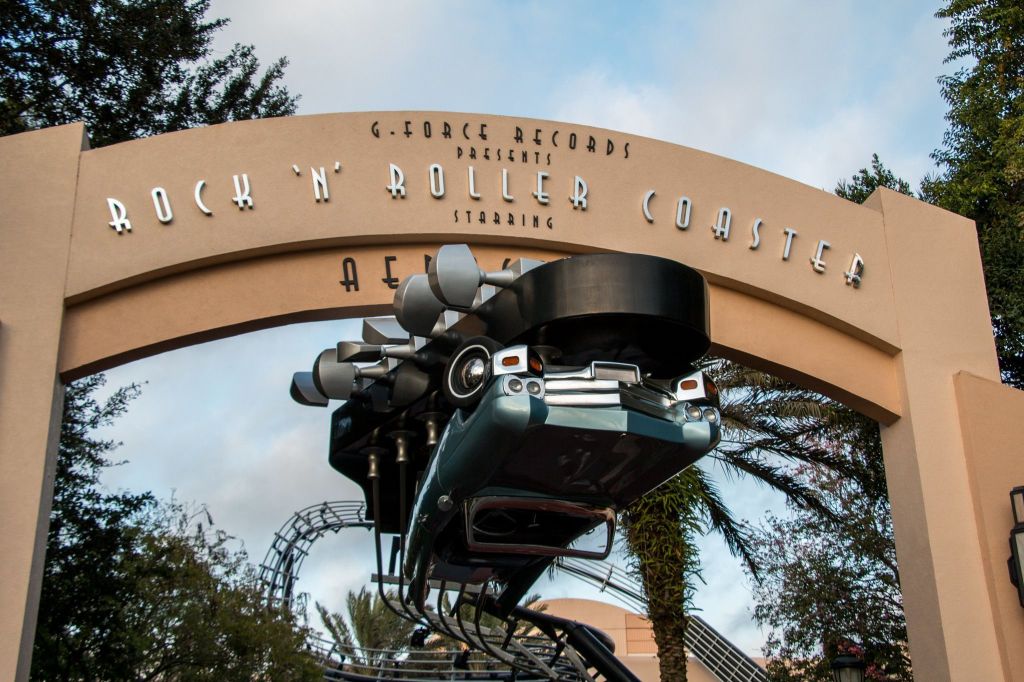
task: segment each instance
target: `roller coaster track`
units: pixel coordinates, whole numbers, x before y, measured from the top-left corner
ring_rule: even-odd
[[[547,679],[573,682],[595,678],[578,674],[576,670],[583,667],[570,648],[546,637],[521,635],[510,638],[506,632],[478,625],[468,630],[461,619],[438,610],[425,613],[425,619],[434,631],[450,634],[485,651],[495,651],[498,655],[461,650],[383,651],[343,646],[321,637],[311,637],[306,644],[322,663],[328,680],[516,680],[522,681]],[[302,565],[314,542],[330,533],[337,533],[346,528],[373,529],[373,522],[366,519],[364,503],[349,501],[333,501],[310,506],[297,512],[276,532],[259,570],[259,576],[264,585],[267,603],[292,610],[298,596],[295,588]],[[515,667],[534,669],[538,674],[525,673]],[[402,605],[391,603],[398,610]]]
[[[313,543],[328,533],[336,534],[345,528],[362,528],[372,530],[373,522],[365,519],[365,503],[353,501],[333,501],[311,506],[296,512],[275,534],[272,542],[259,569],[259,577],[265,586],[268,603],[277,606],[285,606],[289,609],[294,607],[295,587],[302,565]]]
[[[324,679],[354,682],[413,680],[424,682],[460,680],[504,680],[524,682],[532,680],[597,680],[564,641],[541,636],[517,634],[476,624],[476,628],[469,628],[457,614],[446,613],[439,598],[438,607],[423,613],[431,629],[472,645],[477,651],[454,649],[424,649],[407,651],[375,650],[343,646],[323,638],[311,638],[307,644],[325,667]],[[296,596],[295,587],[301,566],[314,542],[329,533],[337,533],[346,528],[373,529],[373,523],[365,518],[365,506],[362,502],[338,501],[314,505],[297,512],[276,534],[261,565],[260,578],[265,584],[268,603],[294,608]],[[699,616],[691,615],[687,631],[687,645],[697,659],[722,682],[767,682],[765,671]],[[647,610],[641,586],[626,571],[611,563],[559,558],[555,565],[557,570],[599,588],[639,614]]]

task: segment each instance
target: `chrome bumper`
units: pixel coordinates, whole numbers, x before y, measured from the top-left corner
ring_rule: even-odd
[[[568,372],[558,372],[546,373],[543,378],[543,399],[546,404],[555,406],[606,407],[625,407],[654,417],[671,421],[696,421],[706,418],[702,409],[700,418],[687,413],[688,402],[677,400],[663,391],[645,384],[637,367],[629,364],[594,361],[588,367]],[[714,413],[713,422],[718,420],[718,411],[711,407]]]

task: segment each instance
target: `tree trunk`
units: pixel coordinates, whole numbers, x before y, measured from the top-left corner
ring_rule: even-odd
[[[651,622],[658,651],[660,676],[661,682],[673,682],[678,681],[685,682],[687,678],[687,655],[685,647],[685,637],[687,626],[687,620],[685,615],[676,614],[670,614],[650,615]]]
[[[651,623],[658,652],[661,682],[685,682],[687,656],[685,646],[687,623],[686,607],[692,590],[691,578],[696,568],[696,549],[692,542],[689,524],[680,522],[686,514],[680,510],[678,492],[670,482],[649,494],[631,507],[624,517],[627,544],[634,559],[634,568],[641,578],[647,599],[648,617]]]

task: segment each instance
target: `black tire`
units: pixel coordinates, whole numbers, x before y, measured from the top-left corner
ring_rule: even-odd
[[[456,407],[467,409],[474,407],[480,400],[488,385],[491,377],[490,359],[493,354],[503,348],[502,344],[486,336],[477,336],[463,341],[452,354],[445,366],[442,377],[442,392],[447,401]],[[483,373],[476,378],[468,373],[469,365],[478,360],[483,363]]]

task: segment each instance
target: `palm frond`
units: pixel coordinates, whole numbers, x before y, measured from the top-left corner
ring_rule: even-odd
[[[810,509],[831,520],[838,519],[833,511],[823,504],[814,488],[806,484],[803,479],[795,475],[783,467],[771,465],[756,457],[748,456],[737,456],[725,457],[715,456],[716,460],[725,468],[751,476],[757,481],[783,493],[790,502],[802,509]]]
[[[718,489],[703,470],[692,466],[699,491],[699,503],[706,521],[708,528],[721,534],[730,552],[741,559],[756,580],[758,572],[755,561],[748,545],[748,534],[745,526],[736,520],[722,498]]]
[[[322,622],[337,645],[346,650],[350,650],[357,645],[352,635],[350,628],[340,614],[332,613],[324,606],[320,602],[315,602],[315,607],[320,617]]]

